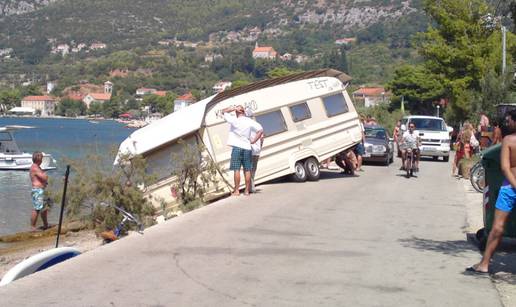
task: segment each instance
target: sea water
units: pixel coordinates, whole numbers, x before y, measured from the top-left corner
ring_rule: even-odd
[[[134,129],[127,128],[122,124],[109,120],[92,121],[79,119],[4,117],[0,117],[0,126],[17,125],[32,126],[32,129],[24,129],[15,131],[15,138],[21,151],[26,152],[40,151],[51,154],[57,162],[58,169],[49,171],[48,174],[54,181],[63,178],[66,168],[66,160],[71,159],[76,160],[80,159],[84,160],[89,155],[97,155],[102,157],[104,166],[108,169],[111,167],[115,152],[119,145]],[[30,230],[30,216],[32,208],[30,193],[31,187],[28,171],[0,171],[0,235]],[[49,222],[54,224],[58,221],[59,204],[55,204],[49,215]],[[62,190],[62,184],[57,186]]]

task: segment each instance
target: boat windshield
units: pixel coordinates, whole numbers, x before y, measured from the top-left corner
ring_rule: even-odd
[[[12,141],[12,138],[10,134],[6,132],[0,132],[0,142],[5,141]]]
[[[416,126],[416,130],[420,130],[439,131],[447,131],[446,129],[446,125],[442,119],[426,118],[412,118],[411,117],[410,122],[415,124]]]

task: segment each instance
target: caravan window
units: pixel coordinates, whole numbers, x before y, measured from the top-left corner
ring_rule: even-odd
[[[306,102],[300,104],[294,105],[289,108],[294,122],[298,122],[307,119],[311,118],[311,114],[307,104]]]
[[[325,97],[324,96],[323,101],[326,111],[328,117],[336,116],[337,115],[348,112],[348,107],[342,93],[339,93],[339,94],[331,96]]]
[[[274,111],[256,116],[256,121],[260,123],[263,127],[265,136],[269,136],[283,132],[287,130],[287,127],[283,116],[280,110]]]

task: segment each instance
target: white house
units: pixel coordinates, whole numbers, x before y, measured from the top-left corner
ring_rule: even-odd
[[[83,99],[83,101],[87,108],[90,108],[90,105],[95,102],[100,103],[104,103],[111,100],[111,93],[88,93]]]
[[[276,58],[277,57],[277,53],[274,49],[274,48],[269,46],[259,47],[257,42],[252,53],[253,58],[258,59],[265,59],[272,60]]]
[[[366,107],[371,107],[385,102],[389,102],[390,100],[391,93],[387,91],[382,87],[361,87],[352,94],[354,100],[356,104],[360,105],[361,104]]]
[[[56,102],[54,98],[50,96],[25,96],[21,101],[21,108],[31,108],[35,110],[40,112],[41,116],[54,116],[55,110]]]
[[[231,87],[232,86],[232,82],[228,81],[219,81],[214,85],[212,89],[216,92],[219,93]]]
[[[138,88],[136,91],[136,96],[142,96],[155,93],[157,90],[153,88]]]
[[[191,92],[188,93],[178,97],[175,101],[174,99],[174,112],[175,112],[188,106],[192,104],[196,101],[194,96],[193,96]]]

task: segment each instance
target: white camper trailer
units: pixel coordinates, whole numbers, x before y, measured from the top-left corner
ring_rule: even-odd
[[[211,159],[219,166],[226,181],[232,184],[232,172],[228,172],[231,150],[227,143],[229,126],[222,117],[221,110],[232,105],[241,105],[253,111],[254,117],[264,128],[265,138],[255,178],[257,184],[287,175],[291,175],[295,181],[315,180],[319,179],[319,163],[360,142],[361,134],[358,115],[346,90],[350,77],[336,70],[318,70],[262,81],[215,95],[169,115],[131,134],[120,146],[118,160],[121,154],[143,155],[147,162],[147,171],[157,176],[157,182],[151,186],[146,187],[146,191],[157,199],[161,199],[168,203],[176,201],[170,189],[175,179],[171,174],[176,164],[171,158],[173,154],[180,154],[185,144],[194,145],[202,141]],[[223,192],[231,192],[228,185]]]

